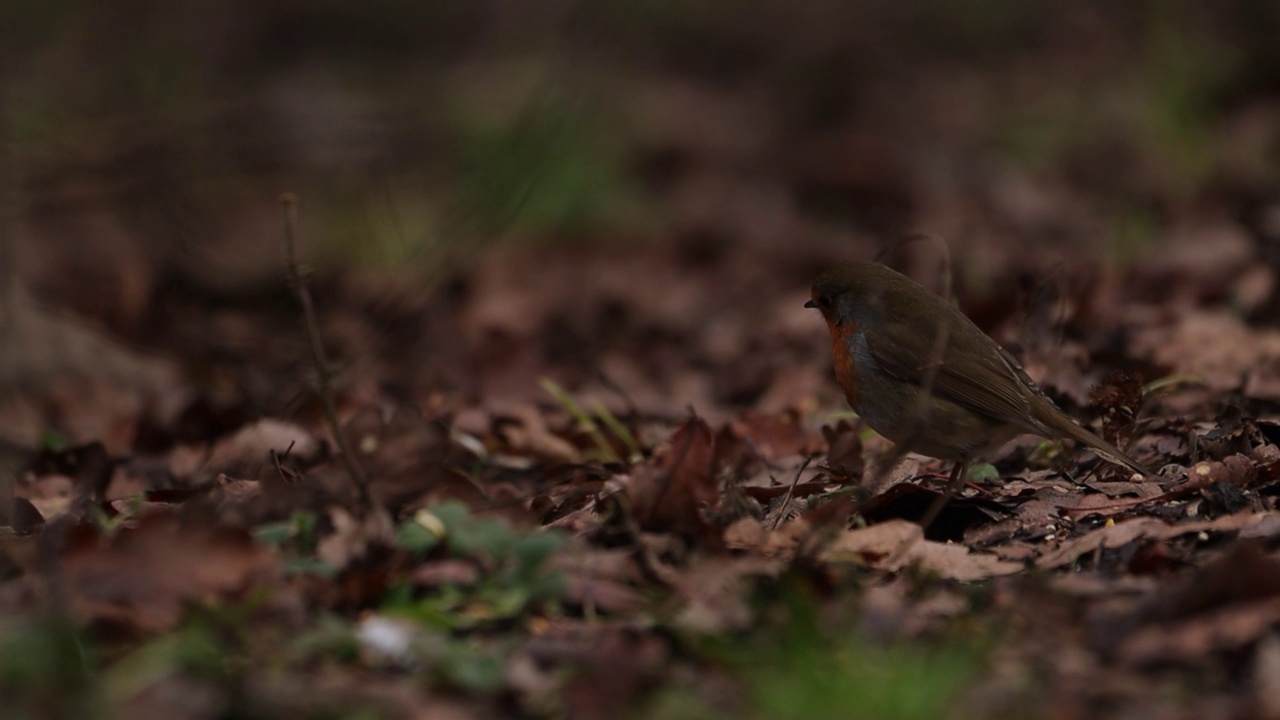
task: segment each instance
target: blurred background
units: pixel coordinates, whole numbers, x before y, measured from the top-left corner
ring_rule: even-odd
[[[825,347],[821,325],[800,310],[810,278],[829,261],[871,257],[913,231],[947,239],[957,295],[977,322],[1018,345],[1035,347],[1039,313],[1057,332],[1108,323],[1120,301],[1178,309],[1212,304],[1257,327],[1275,323],[1280,222],[1280,4],[1266,0],[1115,2],[811,0],[807,2],[491,0],[452,3],[202,0],[173,3],[10,0],[3,5],[3,277],[7,341],[0,351],[4,436],[32,443],[52,428],[72,439],[107,438],[109,447],[219,431],[261,414],[308,411],[296,397],[306,375],[301,326],[284,280],[279,193],[301,197],[301,234],[329,344],[344,369],[344,399],[357,404],[376,397],[450,413],[475,403],[539,396],[538,378],[654,412],[779,407],[834,397],[820,373]],[[939,288],[937,249],[923,243],[892,250],[888,258]],[[1166,373],[1170,363],[1154,354],[1132,361]]]

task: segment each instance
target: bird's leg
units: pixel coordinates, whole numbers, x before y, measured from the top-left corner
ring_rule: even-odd
[[[963,458],[954,465],[943,494],[933,501],[919,521],[922,530],[926,532],[959,489],[964,483],[969,462],[967,458]]]

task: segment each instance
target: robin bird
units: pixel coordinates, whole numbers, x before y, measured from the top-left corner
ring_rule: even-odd
[[[830,330],[835,374],[850,406],[870,427],[897,445],[894,461],[910,451],[955,463],[943,502],[958,488],[968,463],[1024,432],[1054,439],[1071,438],[1090,447],[1109,460],[1145,476],[1149,472],[1117,448],[1076,423],[1043,394],[1009,354],[946,300],[901,274],[879,263],[851,262],[837,265],[823,272],[812,285],[812,296],[804,307],[819,309]],[[942,509],[940,505],[926,514],[925,525]]]

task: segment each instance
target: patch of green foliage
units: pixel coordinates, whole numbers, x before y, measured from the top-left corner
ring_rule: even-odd
[[[684,718],[746,718],[752,720],[843,720],[853,717],[869,720],[929,720],[964,717],[963,708],[955,702],[983,666],[983,653],[975,639],[877,641],[865,636],[851,616],[840,619],[820,611],[810,599],[793,588],[785,592],[766,616],[784,618],[776,626],[759,628],[748,636],[713,640],[705,653],[708,658],[727,667],[733,684],[742,691],[738,706],[731,709],[713,708],[693,691],[667,692],[643,713],[643,717]]]
[[[620,145],[610,138],[594,114],[585,111],[580,98],[551,96],[543,104],[509,119],[471,108],[460,109],[453,129],[462,162],[462,174],[457,186],[463,218],[491,232],[503,231],[507,222],[531,235],[556,230],[576,235],[598,226],[616,212],[620,201],[629,195]]]
[[[322,618],[319,625],[288,642],[281,660],[287,664],[365,661],[421,673],[437,684],[482,696],[498,692],[504,686],[505,658],[516,638],[500,631],[540,610],[554,610],[565,589],[564,577],[548,567],[548,560],[564,546],[561,535],[544,531],[518,531],[502,520],[476,518],[465,504],[454,500],[421,510],[396,528],[394,545],[425,564],[441,561],[460,561],[475,571],[425,591],[406,580],[393,585],[381,602],[382,632],[404,643],[397,651],[377,650],[377,643],[361,640],[361,629],[338,617]],[[317,517],[301,511],[285,521],[261,526],[254,532],[259,542],[278,547],[286,554],[286,569],[332,578],[336,571],[315,557]]]
[[[642,459],[643,453],[632,432],[598,400],[592,404],[592,412],[588,412],[565,390],[557,383],[549,378],[541,378],[540,384],[577,422],[579,430],[589,435],[597,447],[596,451],[586,453],[587,456],[604,462],[624,462],[615,449],[613,438],[625,446],[627,454],[626,462],[634,463]]]
[[[97,663],[96,655],[87,645],[84,636],[66,621],[51,619],[16,622],[0,628],[0,696],[3,700],[3,716],[12,720],[33,720],[58,717],[102,718],[99,689],[94,679]]]
[[[419,514],[399,528],[395,544],[418,555],[435,553],[473,561],[479,572],[474,582],[447,584],[430,593],[419,594],[406,584],[397,585],[383,605],[388,614],[412,617],[431,627],[454,630],[466,630],[517,619],[535,608],[559,600],[565,589],[565,578],[547,567],[548,560],[563,546],[560,535],[544,531],[519,533],[504,521],[474,518],[464,503],[449,501]]]
[[[336,575],[335,569],[315,556],[318,540],[316,533],[318,518],[314,513],[306,511],[296,511],[286,520],[262,525],[254,529],[253,533],[256,540],[260,543],[278,548],[284,556],[284,570],[290,574],[313,574],[330,579]]]

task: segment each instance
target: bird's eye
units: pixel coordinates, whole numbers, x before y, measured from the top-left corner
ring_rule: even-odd
[[[809,308],[816,308],[825,314],[831,311],[833,306],[833,301],[828,295],[816,295],[805,303],[804,307]]]

